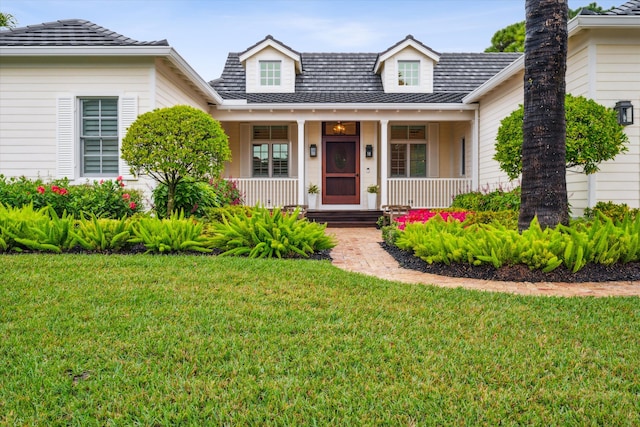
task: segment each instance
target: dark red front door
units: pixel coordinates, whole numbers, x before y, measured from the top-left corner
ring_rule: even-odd
[[[359,141],[357,137],[349,136],[335,136],[337,137],[326,136],[323,141],[323,179],[324,183],[323,187],[323,204],[360,204],[359,150]]]

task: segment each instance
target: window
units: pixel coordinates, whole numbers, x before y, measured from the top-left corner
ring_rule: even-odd
[[[391,177],[427,177],[427,151],[426,130],[426,126],[391,126],[391,143],[390,158],[391,162],[390,169]]]
[[[289,177],[289,152],[288,129],[288,125],[275,125],[273,126],[263,125],[253,127],[253,135],[252,154],[253,160],[252,173],[253,177]]]
[[[398,61],[398,86],[419,86],[419,69],[420,61]]]
[[[281,61],[260,61],[260,86],[281,86]]]
[[[91,98],[89,99],[80,99],[80,152],[81,176],[113,176],[118,175],[119,149],[118,142],[118,98]]]

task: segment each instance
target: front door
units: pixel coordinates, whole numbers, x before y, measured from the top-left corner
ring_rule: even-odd
[[[359,149],[359,140],[358,136],[325,136],[323,139],[323,176],[322,197],[323,204],[360,204]]]

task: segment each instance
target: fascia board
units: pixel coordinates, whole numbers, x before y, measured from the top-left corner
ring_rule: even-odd
[[[640,16],[594,15],[579,15],[569,21],[567,25],[569,38],[583,29],[612,28],[618,28],[622,29],[629,28],[640,28]]]
[[[376,63],[374,67],[374,72],[377,73],[381,66],[386,60],[399,52],[405,48],[410,46],[417,50],[424,55],[432,60],[437,63],[439,60],[440,56],[434,52],[428,49],[412,40],[407,40],[390,50],[381,55],[377,58]]]
[[[253,56],[267,47],[271,47],[277,50],[283,54],[291,58],[296,64],[300,64],[301,60],[300,55],[297,54],[270,39],[264,41],[248,51],[239,56],[240,63],[243,63],[249,58]]]
[[[271,110],[275,111],[294,110],[316,110],[320,111],[333,110],[337,111],[344,110],[355,110],[370,111],[374,110],[387,111],[395,110],[398,111],[417,110],[426,111],[462,111],[460,110],[472,111],[478,108],[476,104],[427,103],[421,104],[407,104],[387,103],[347,104],[343,103],[333,104],[297,103],[277,104],[255,104],[241,103],[236,100],[229,100],[216,107],[222,110]]]
[[[36,56],[49,57],[77,57],[84,56],[113,57],[120,56],[143,57],[165,57],[198,88],[199,88],[208,100],[220,105],[224,101],[219,94],[170,46],[104,46],[98,47],[80,46],[3,46],[0,49],[0,56],[11,57],[32,57]]]

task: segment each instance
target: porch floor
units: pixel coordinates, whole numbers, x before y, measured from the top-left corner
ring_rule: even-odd
[[[378,220],[382,214],[382,210],[308,210],[305,216],[311,221],[322,223],[326,223],[331,227],[347,227],[351,228],[370,227],[375,228]]]

